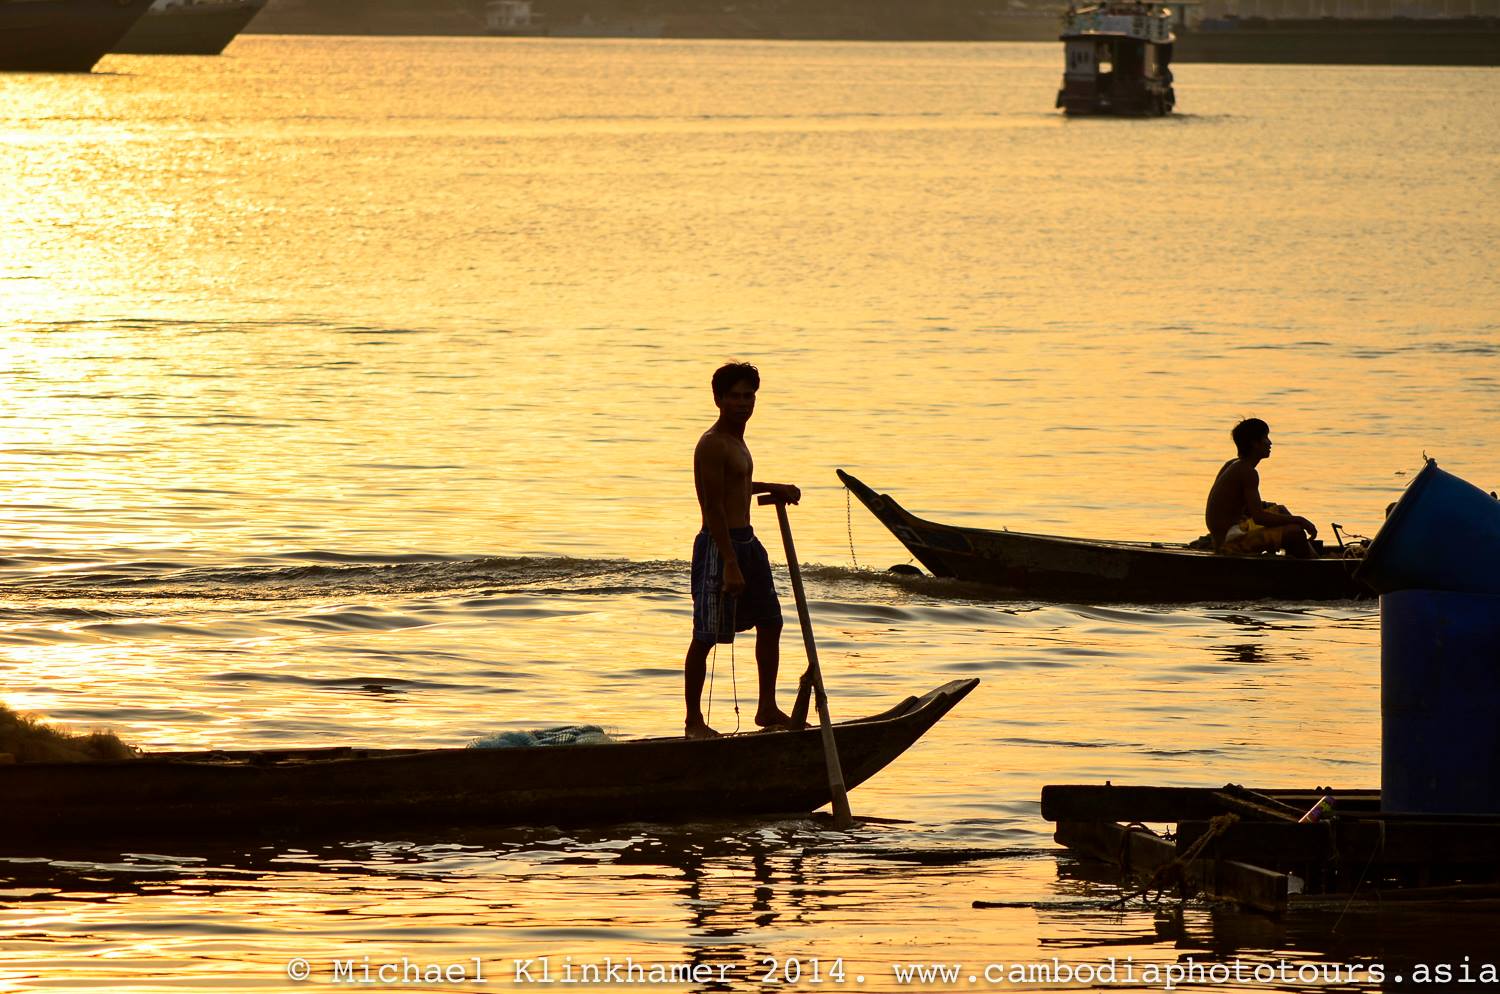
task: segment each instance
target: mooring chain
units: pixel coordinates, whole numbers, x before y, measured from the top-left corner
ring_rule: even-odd
[[[851,560],[856,570],[860,568],[855,550],[852,529],[852,500],[850,491],[846,486],[845,490],[846,502],[846,526]]]

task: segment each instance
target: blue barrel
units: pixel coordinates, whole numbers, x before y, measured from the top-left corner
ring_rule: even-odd
[[[1381,597],[1382,654],[1382,809],[1395,812],[1500,814],[1500,596],[1425,590],[1404,590]]]
[[[1464,480],[1439,469],[1431,459],[1413,480],[1375,537],[1355,576],[1380,593],[1414,589],[1500,594],[1500,501]]]

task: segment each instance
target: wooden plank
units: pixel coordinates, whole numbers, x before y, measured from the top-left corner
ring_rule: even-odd
[[[1423,864],[1451,866],[1465,864],[1487,865],[1500,872],[1500,824],[1487,822],[1394,820],[1384,822],[1385,837],[1376,860],[1385,864]],[[1367,847],[1361,852],[1366,860],[1371,849]]]
[[[1404,908],[1429,903],[1440,906],[1442,910],[1486,911],[1500,906],[1500,884],[1471,884],[1460,885],[1380,889],[1368,887],[1353,895],[1343,894],[1297,895],[1291,899],[1290,906],[1299,909],[1330,909],[1382,907],[1396,902]]]
[[[1042,815],[1047,820],[1057,822],[1125,821],[1173,823],[1185,818],[1207,819],[1224,812],[1223,801],[1216,788],[1091,785],[1048,785],[1043,787],[1041,798]]]
[[[1314,824],[1239,822],[1208,844],[1208,851],[1216,857],[1243,860],[1267,867],[1292,869],[1299,865],[1337,859],[1347,867],[1429,866],[1433,868],[1463,865],[1474,867],[1491,866],[1500,877],[1500,824],[1488,822],[1344,819]],[[1207,821],[1187,820],[1178,823],[1178,849],[1183,852],[1209,830]]]
[[[1207,844],[1205,855],[1250,862],[1264,867],[1291,870],[1301,865],[1320,862],[1336,857],[1340,850],[1339,840],[1330,824],[1298,824],[1294,822],[1240,822],[1229,827]],[[1178,823],[1177,848],[1184,852],[1210,830],[1208,821],[1186,820]],[[1361,850],[1367,858],[1373,844],[1378,842],[1378,826],[1365,826],[1371,828]]]
[[[1298,808],[1259,792],[1234,784],[1229,784],[1219,790],[1227,810],[1238,815],[1242,818],[1263,821],[1281,821],[1295,823],[1303,816],[1307,807]]]
[[[1426,823],[1488,825],[1500,825],[1500,815],[1479,813],[1394,812],[1384,811],[1377,811],[1370,813],[1354,811],[1348,817],[1366,819],[1375,819],[1392,824],[1409,822],[1418,823]],[[1340,818],[1346,817],[1341,809],[1336,811]]]
[[[1234,901],[1242,905],[1277,915],[1285,912],[1292,887],[1289,875],[1244,862],[1226,859],[1214,861],[1200,859],[1194,862],[1194,867],[1211,868],[1211,884],[1202,885],[1208,895]]]
[[[1355,815],[1379,814],[1380,808],[1380,791],[1376,789],[1289,789],[1258,789],[1258,792],[1303,813],[1309,809],[1324,796],[1331,795],[1341,817]]]
[[[1296,787],[1294,788],[1256,788],[1257,793],[1287,801],[1292,804],[1294,799],[1306,799],[1309,805],[1325,794],[1331,794],[1337,798],[1346,798],[1379,801],[1381,791],[1377,788],[1316,788]]]
[[[1149,874],[1176,858],[1175,846],[1170,842],[1146,831],[1126,828],[1116,823],[1107,821],[1062,821],[1057,824],[1055,840],[1071,850],[1112,863],[1129,872]]]
[[[1371,893],[1363,892],[1351,899],[1347,894],[1296,895],[1289,900],[1289,908],[1294,912],[1334,912],[1340,914],[1378,913],[1394,911],[1390,902],[1391,895],[1408,893],[1407,890],[1387,890]],[[1466,914],[1492,914],[1500,912],[1500,898],[1479,897],[1475,896],[1459,898],[1427,898],[1419,896],[1434,888],[1411,888],[1409,892],[1416,896],[1399,904],[1399,913],[1406,915],[1421,912],[1448,915],[1456,911]]]
[[[1303,812],[1271,797],[1236,785],[1214,788],[1107,785],[1048,785],[1043,787],[1041,801],[1043,818],[1053,821],[1110,821],[1172,823],[1187,819],[1205,820],[1219,814],[1234,813],[1247,820],[1296,822]]]

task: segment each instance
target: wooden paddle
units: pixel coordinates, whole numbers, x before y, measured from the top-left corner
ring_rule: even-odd
[[[802,727],[806,722],[809,690],[815,693],[832,803],[833,825],[840,830],[852,825],[852,817],[829,712],[827,697],[820,670],[810,617],[791,531],[785,501],[772,494],[764,494],[757,499],[760,505],[775,504],[785,549],[789,573],[808,659],[808,668],[800,681],[798,697],[792,713],[793,727]]]

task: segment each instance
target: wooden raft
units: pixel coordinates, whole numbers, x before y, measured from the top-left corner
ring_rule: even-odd
[[[1187,897],[1198,894],[1279,915],[1290,908],[1341,907],[1352,901],[1454,901],[1500,903],[1500,815],[1406,814],[1380,811],[1380,791],[1315,789],[1252,790],[1236,785],[1214,788],[1105,785],[1047,785],[1040,796],[1043,817],[1056,823],[1056,841],[1079,854],[1116,863],[1130,879]],[[1325,794],[1334,797],[1334,817],[1310,824],[1298,821]],[[1146,825],[1176,826],[1173,832],[1155,832]]]

